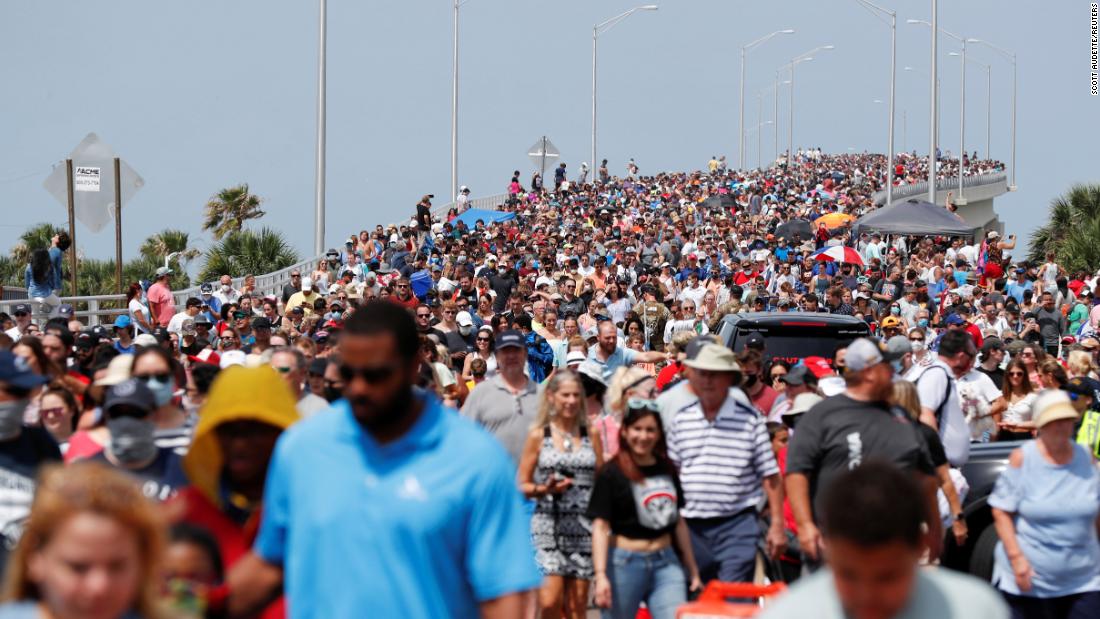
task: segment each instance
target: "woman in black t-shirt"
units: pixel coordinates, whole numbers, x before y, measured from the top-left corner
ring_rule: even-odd
[[[643,600],[654,619],[673,619],[678,606],[685,603],[689,580],[691,591],[702,587],[694,558],[686,525],[679,513],[684,501],[676,469],[669,459],[658,407],[654,400],[632,400],[628,401],[619,436],[620,451],[597,474],[587,514],[593,522],[592,537],[596,604],[605,609],[603,616],[610,619],[633,618]],[[672,547],[674,542],[683,560],[683,566]]]

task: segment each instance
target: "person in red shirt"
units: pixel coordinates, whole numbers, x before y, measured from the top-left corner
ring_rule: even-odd
[[[155,273],[155,281],[148,289],[146,295],[149,305],[152,320],[155,326],[162,326],[167,327],[172,318],[175,314],[174,299],[169,285],[169,281],[173,271],[167,267],[159,267]]]
[[[419,300],[413,293],[411,289],[411,283],[409,279],[402,277],[395,282],[394,287],[394,293],[389,299],[407,308],[413,309],[419,305]]]
[[[746,346],[737,356],[738,363],[741,368],[743,377],[742,388],[749,397],[753,405],[766,416],[773,406],[779,394],[762,379],[763,363],[763,356],[760,351]]]

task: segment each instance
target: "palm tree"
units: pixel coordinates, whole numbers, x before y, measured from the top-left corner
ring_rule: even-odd
[[[30,260],[31,252],[37,248],[47,249],[51,246],[53,237],[64,230],[50,223],[40,223],[28,229],[20,235],[20,239],[12,249],[11,254],[12,259],[18,264],[26,265]]]
[[[1070,272],[1082,270],[1092,273],[1100,266],[1100,184],[1075,184],[1063,195],[1052,200],[1048,222],[1033,232],[1029,248],[1028,259],[1032,262],[1044,262],[1047,253],[1053,252],[1058,263]]]
[[[0,255],[0,286],[22,287],[25,284],[23,274],[24,274],[26,265],[8,256]]]
[[[190,245],[189,233],[174,229],[165,229],[148,237],[139,248],[139,253],[144,257],[163,261],[164,257],[172,253],[177,253],[176,259],[187,262],[199,256],[201,252]]]
[[[212,230],[215,239],[219,240],[231,233],[241,231],[247,220],[260,218],[266,213],[260,209],[261,198],[249,192],[249,187],[247,183],[224,189],[212,196],[205,206],[205,218],[202,230]]]
[[[278,231],[265,227],[258,232],[247,230],[231,233],[207,250],[200,274],[200,281],[211,281],[223,274],[238,276],[273,272],[290,266],[300,260],[299,255]]]

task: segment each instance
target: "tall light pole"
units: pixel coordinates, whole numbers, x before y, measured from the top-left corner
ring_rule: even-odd
[[[967,58],[967,61],[977,65],[983,69],[986,73],[987,81],[986,79],[987,103],[987,116],[986,147],[985,154],[987,159],[991,158],[991,141],[990,122],[991,100],[991,65],[983,63],[972,58]],[[949,56],[959,56],[960,54],[956,52],[950,52]]]
[[[962,49],[961,57],[960,92],[960,144],[958,156],[958,196],[954,202],[958,205],[965,205],[967,202],[964,195],[964,178],[963,157],[965,153],[965,90],[966,68],[966,38],[955,34],[939,27],[940,32],[960,42]],[[932,23],[922,20],[909,19],[907,23],[925,25],[935,29]]]
[[[315,189],[315,224],[314,255],[320,255],[324,252],[325,228],[325,182],[326,170],[325,157],[326,125],[326,58],[327,36],[327,0],[319,0],[319,40],[318,63],[318,85],[316,118]]]
[[[593,170],[599,169],[596,157],[597,127],[597,40],[599,35],[608,31],[621,21],[638,11],[654,11],[658,9],[658,5],[643,5],[632,8],[601,23],[594,25],[592,33],[592,91],[591,114],[592,131],[591,140],[591,165]]]
[[[887,148],[888,154],[887,163],[886,196],[885,206],[889,206],[892,202],[894,179],[894,158],[895,154],[894,139],[896,72],[896,12],[877,5],[867,0],[856,0],[863,6],[869,10],[882,14],[875,16],[881,19],[881,15],[888,16],[891,33],[891,61],[889,99],[888,143]]]
[[[1017,187],[1016,182],[1016,120],[1017,70],[1016,55],[1013,53],[982,39],[970,38],[967,42],[982,44],[997,52],[1011,62],[1013,70],[1013,88],[1011,122],[1012,123],[1011,136],[1011,163],[1012,173],[1009,187],[1009,191],[1015,191]]]
[[[467,0],[453,0],[453,27],[452,82],[451,131],[451,201],[457,200],[458,190],[458,173],[457,152],[458,148],[457,127],[458,85],[459,16],[459,8]]]
[[[790,108],[789,123],[789,140],[787,154],[788,166],[792,160],[793,152],[793,147],[794,97],[795,68],[799,63],[813,60],[813,55],[819,51],[835,49],[835,45],[823,45],[793,58],[789,64],[791,72],[790,78],[789,101]]]
[[[738,165],[739,169],[744,169],[744,98],[745,70],[746,56],[748,51],[778,35],[783,34],[792,34],[796,31],[792,29],[784,29],[769,34],[741,47],[740,70],[739,119],[739,150]]]

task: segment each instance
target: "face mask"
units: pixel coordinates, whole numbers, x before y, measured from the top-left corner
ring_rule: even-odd
[[[891,361],[892,366],[895,374],[900,374],[904,369],[902,361],[900,359]]]
[[[927,318],[922,318],[918,320],[918,324],[921,328],[925,328],[928,326],[929,322]]]
[[[912,341],[912,346],[914,351],[923,351],[926,345],[925,341],[921,340],[919,341]]]
[[[891,314],[895,315],[899,315],[900,313],[900,308],[898,307],[891,307]]]
[[[146,382],[146,386],[153,392],[157,407],[165,406],[171,400],[173,391],[173,384],[170,382],[162,382],[157,379],[151,379]]]
[[[498,273],[502,276],[507,274],[507,268],[501,267],[502,268],[498,268]]]
[[[229,285],[222,285],[221,288],[222,291],[227,293],[228,292],[231,290],[231,286]]]
[[[14,438],[19,435],[23,422],[23,415],[29,401],[26,399],[12,401],[0,402],[0,440],[6,440]]]
[[[338,389],[333,387],[325,386],[323,392],[323,396],[329,403],[334,402],[339,399],[343,397],[342,392]]]
[[[128,417],[123,417],[116,419],[109,419],[106,424],[110,432],[111,438],[110,446],[111,454],[121,462],[125,464],[138,463],[150,460],[156,456],[157,450],[154,439],[155,424],[151,420]]]
[[[472,331],[472,326],[459,326],[458,330],[460,334],[464,337],[468,336]]]
[[[745,387],[750,389],[756,385],[759,379],[758,375],[751,375],[746,377],[744,384]]]

